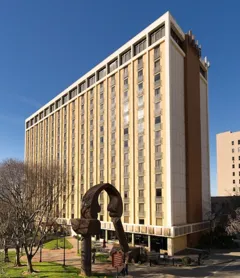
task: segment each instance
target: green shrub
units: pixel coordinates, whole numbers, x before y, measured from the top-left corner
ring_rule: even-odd
[[[186,266],[190,265],[192,261],[193,260],[189,257],[183,257],[182,260],[182,264]]]

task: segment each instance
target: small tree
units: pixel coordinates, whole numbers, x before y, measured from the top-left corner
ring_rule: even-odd
[[[69,195],[66,190],[68,182],[67,181],[67,176],[57,164],[28,164],[23,162],[10,159],[0,164],[0,202],[2,202],[11,208],[11,220],[13,228],[12,237],[16,245],[16,249],[19,254],[20,244],[23,246],[27,257],[28,266],[28,270],[30,273],[34,272],[32,264],[32,259],[38,251],[48,232],[51,228],[56,223],[56,219],[59,215],[60,204],[67,201]]]
[[[226,228],[226,232],[230,235],[235,235],[240,233],[240,207],[235,210],[235,211],[231,216],[231,213],[228,217],[228,223]]]
[[[3,245],[4,253],[4,262],[9,262],[8,250],[8,246],[9,238],[11,238],[11,229],[9,213],[7,206],[2,203],[0,203],[0,242],[2,247]]]

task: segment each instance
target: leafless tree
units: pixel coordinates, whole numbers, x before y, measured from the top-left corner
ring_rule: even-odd
[[[226,229],[227,233],[230,235],[235,235],[240,233],[240,207],[238,207],[235,211],[235,212],[229,215],[228,218],[228,223]]]
[[[20,161],[10,159],[0,163],[0,202],[10,208],[11,221],[13,229],[12,232],[12,238],[16,246],[17,256],[19,256],[20,246],[23,246],[25,251],[28,263],[28,270],[30,273],[34,272],[32,264],[32,259],[38,251],[48,232],[54,225],[62,207],[63,203],[67,200],[70,193],[67,190],[68,179],[66,174],[58,165],[53,163],[45,164],[31,164]]]
[[[10,217],[8,209],[8,207],[2,203],[0,203],[0,248],[2,247],[4,250],[4,262],[9,262],[8,249],[8,245],[9,239],[11,236],[11,232]]]

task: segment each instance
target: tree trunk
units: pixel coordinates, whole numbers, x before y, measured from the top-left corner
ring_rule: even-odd
[[[16,249],[16,263],[15,261],[16,266],[21,266],[20,257],[20,248],[17,244]]]
[[[35,272],[34,271],[32,264],[32,255],[27,255],[28,268],[28,272],[31,273]]]
[[[4,262],[10,262],[8,254],[8,249],[5,245],[4,250]]]
[[[4,239],[3,243],[4,247],[4,262],[10,262],[8,253],[7,240],[8,239]]]

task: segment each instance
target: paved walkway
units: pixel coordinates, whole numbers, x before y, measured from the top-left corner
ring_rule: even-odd
[[[73,249],[66,249],[65,251],[65,255],[66,265],[74,266],[75,267],[80,269],[81,266],[80,257],[77,253],[77,241],[75,238],[69,237],[66,239],[73,245]],[[64,254],[64,250],[63,249],[51,250],[47,249],[43,249],[42,252],[42,262],[56,262],[60,264],[63,263]],[[110,274],[115,273],[115,269],[112,267],[111,263],[106,263],[96,262],[96,263],[92,265],[92,270],[93,272]],[[40,260],[40,251],[38,251],[38,252],[33,259],[33,262],[39,262]],[[27,261],[26,257],[24,256],[21,260]],[[111,245],[106,247],[111,248]]]

